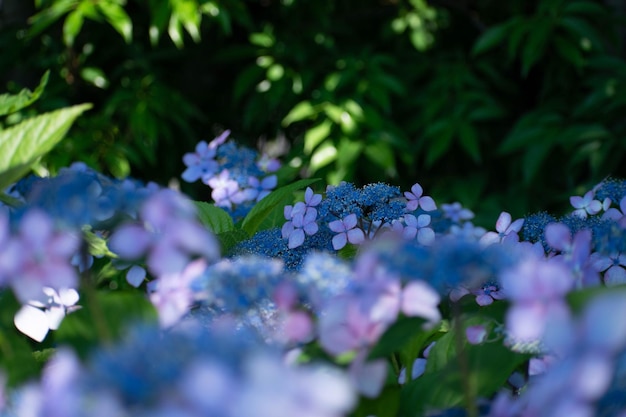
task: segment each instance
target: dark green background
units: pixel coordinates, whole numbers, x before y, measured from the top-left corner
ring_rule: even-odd
[[[82,102],[93,102],[95,108],[80,118],[66,140],[44,162],[52,172],[78,159],[115,176],[131,175],[165,184],[183,171],[182,154],[227,128],[240,143],[282,151],[285,164],[298,159],[301,164],[281,172],[281,181],[288,182],[302,176],[320,176],[333,183],[345,178],[360,184],[381,180],[407,188],[419,181],[438,203],[460,201],[476,212],[478,223],[491,227],[502,209],[517,217],[542,209],[564,213],[570,195],[581,194],[608,175],[625,177],[626,123],[626,67],[624,43],[624,5],[621,1],[566,0],[441,0],[437,1],[403,0],[292,0],[274,1],[214,0],[68,0],[44,1],[0,0],[0,85],[10,91],[34,87],[47,68],[53,70],[45,95],[31,111],[42,111]],[[208,199],[207,186],[181,184],[196,199]]]

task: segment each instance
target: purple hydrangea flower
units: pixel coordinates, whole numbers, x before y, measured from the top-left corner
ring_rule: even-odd
[[[461,203],[455,202],[451,204],[442,204],[442,208],[443,212],[445,218],[450,219],[454,223],[459,223],[462,221],[470,220],[474,217],[474,213],[470,210],[462,207]]]
[[[217,161],[215,160],[216,152],[215,148],[210,148],[205,141],[201,141],[196,146],[194,153],[186,153],[183,157],[183,162],[187,167],[181,176],[187,182],[194,182],[201,179],[209,178],[218,171],[219,165]]]
[[[71,264],[71,259],[79,248],[80,240],[77,235],[65,232],[55,232],[52,220],[44,212],[34,209],[26,213],[20,222],[18,235],[14,236],[7,249],[7,253],[15,254],[12,267],[13,273],[18,274],[10,283],[18,300],[25,303],[35,300],[42,300],[44,286],[59,290],[69,288],[76,288],[78,284],[78,276],[76,270]]]
[[[525,219],[519,219],[512,221],[511,215],[507,212],[502,212],[499,217],[496,223],[496,232],[488,232],[480,239],[480,243],[484,245],[488,245],[496,243],[501,243],[507,241],[519,241],[518,234],[522,227]]]
[[[317,216],[317,210],[311,207],[307,207],[304,202],[298,202],[293,206],[289,205],[284,207],[284,217],[288,220],[283,226],[281,232],[283,239],[289,239],[288,248],[293,249],[300,246],[304,243],[305,235],[313,236],[319,229],[316,222]]]
[[[356,214],[350,214],[343,219],[330,222],[328,226],[333,232],[337,233],[332,240],[332,245],[335,250],[340,250],[349,242],[353,244],[361,244],[365,239],[364,231],[357,227],[357,218]]]
[[[402,232],[403,237],[408,240],[412,240],[416,238],[419,243],[426,246],[432,244],[435,238],[435,233],[432,228],[428,227],[431,222],[431,216],[426,214],[422,214],[417,217],[411,214],[406,214],[404,217],[405,226]]]
[[[590,262],[596,271],[603,273],[603,282],[609,286],[618,285],[626,283],[626,255],[616,252],[607,256],[596,252],[593,252],[590,257]]]
[[[582,197],[578,196],[574,196],[570,197],[570,204],[577,210],[574,210],[573,214],[581,218],[585,218],[589,215],[594,215],[600,212],[603,208],[603,204],[599,201],[594,199],[594,191],[589,191]]]
[[[434,201],[431,197],[427,196],[423,196],[423,189],[418,182],[411,187],[411,192],[405,192],[404,194],[407,199],[406,207],[406,211],[411,212],[417,210],[418,207],[425,211],[432,211],[437,209],[436,205]]]
[[[217,175],[211,177],[205,182],[213,189],[211,195],[211,196],[214,201],[216,206],[231,208],[233,204],[240,204],[247,200],[245,193],[241,190],[238,182],[231,178],[228,170],[224,169]]]
[[[257,177],[251,176],[248,179],[248,184],[249,188],[244,189],[245,200],[252,200],[257,202],[261,200],[268,195],[277,185],[277,179],[276,175],[271,175],[259,180]]]

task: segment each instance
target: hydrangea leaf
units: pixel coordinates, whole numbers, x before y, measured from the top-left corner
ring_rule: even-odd
[[[62,140],[65,134],[79,115],[91,107],[91,104],[82,104],[43,114],[26,120],[5,130],[0,131],[0,188],[4,188],[18,180],[27,173],[34,162],[49,151]]]
[[[320,180],[318,179],[303,179],[277,189],[273,191],[254,206],[250,211],[241,224],[241,229],[248,233],[251,236],[256,233],[263,222],[272,212],[280,204],[288,197],[293,195],[293,192],[306,187]]]
[[[425,322],[425,319],[414,317],[400,318],[382,335],[378,342],[373,348],[369,356],[370,359],[386,357],[403,349],[409,343],[413,344],[413,341],[419,339],[423,342],[434,332],[422,330],[422,326]]]
[[[8,115],[28,106],[36,101],[41,96],[48,81],[49,75],[49,70],[42,77],[39,84],[35,90],[31,92],[30,90],[26,89],[21,90],[18,94],[14,95],[8,94],[4,94],[0,95],[0,116]]]
[[[234,224],[230,215],[224,210],[212,204],[195,201],[194,203],[197,209],[199,220],[210,230],[216,234],[227,232],[234,230]]]
[[[139,292],[108,292],[93,293],[91,297],[85,297],[80,309],[66,316],[55,334],[55,339],[58,343],[72,346],[80,356],[84,357],[89,354],[93,347],[104,342],[117,339],[124,334],[125,330],[130,323],[157,323],[157,314],[155,308],[145,296]]]

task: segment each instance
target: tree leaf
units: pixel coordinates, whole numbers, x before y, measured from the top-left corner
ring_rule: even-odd
[[[207,202],[193,201],[196,207],[199,220],[209,229],[216,234],[227,232],[234,230],[234,224],[232,218],[227,212],[213,204],[205,203]]]
[[[284,186],[273,191],[254,206],[250,211],[241,224],[241,229],[248,233],[249,236],[253,236],[258,230],[263,221],[269,216],[273,209],[283,202],[286,197],[293,196],[293,192],[308,186],[320,180],[318,179],[302,179],[291,184]]]
[[[123,8],[118,4],[111,2],[105,2],[101,1],[96,3],[99,10],[112,27],[122,36],[128,45],[132,40],[132,35],[133,25],[129,16]]]
[[[315,115],[320,111],[312,105],[310,101],[302,101],[292,108],[282,121],[282,125],[286,126],[294,122],[309,118],[314,115]]]
[[[35,116],[7,129],[0,131],[0,188],[3,189],[25,175],[36,160],[48,152],[63,139],[64,135],[78,116],[91,107],[91,104],[83,104]]]
[[[44,90],[49,78],[49,70],[44,73],[39,84],[33,92],[27,89],[22,89],[17,95],[5,94],[0,95],[0,116],[2,116],[10,114],[20,110],[30,105],[39,99]]]
[[[66,18],[64,22],[63,29],[63,38],[65,45],[69,46],[73,46],[76,37],[80,31],[83,25],[84,17],[80,8],[78,8],[71,12]]]
[[[510,29],[516,24],[516,20],[510,20],[508,21],[490,28],[481,35],[475,42],[471,52],[471,56],[476,56],[484,53],[492,49],[502,43],[507,35]]]

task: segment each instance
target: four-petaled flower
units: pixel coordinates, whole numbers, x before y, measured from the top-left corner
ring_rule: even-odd
[[[507,212],[502,212],[499,217],[496,223],[496,232],[487,232],[480,240],[481,244],[488,245],[495,243],[500,243],[508,241],[513,241],[517,242],[519,238],[517,234],[521,229],[525,219],[518,219],[512,222],[512,216]]]
[[[269,194],[277,185],[277,179],[276,175],[271,175],[259,180],[257,177],[251,176],[248,179],[248,183],[249,187],[243,191],[244,197],[246,201],[254,201],[258,202]]]
[[[291,250],[304,244],[305,234],[311,236],[318,232],[318,226],[316,222],[317,216],[317,210],[312,207],[308,207],[302,202],[298,202],[293,206],[289,205],[284,207],[284,217],[288,220],[283,226],[281,232],[283,239],[289,239],[288,246]]]
[[[463,220],[469,220],[474,217],[474,213],[470,210],[462,207],[461,203],[455,202],[451,204],[442,204],[442,208],[444,215],[444,217],[450,219],[454,223],[459,223]]]
[[[406,207],[406,211],[410,212],[415,210],[419,207],[425,211],[432,211],[437,209],[436,205],[434,201],[431,197],[427,196],[423,196],[423,190],[419,183],[415,183],[411,188],[411,192],[405,192],[404,194],[407,199]]]
[[[603,208],[603,204],[599,201],[594,199],[594,195],[593,191],[589,191],[582,197],[578,196],[574,196],[570,197],[570,204],[577,210],[574,210],[573,214],[581,218],[585,218],[589,215],[594,215],[600,212]]]
[[[353,244],[361,244],[365,239],[364,231],[357,227],[357,218],[356,214],[350,214],[343,219],[330,222],[328,226],[333,232],[337,233],[332,240],[332,245],[335,250],[340,250],[349,242]]]
[[[423,245],[429,245],[435,240],[435,234],[432,228],[428,227],[431,221],[431,216],[426,214],[422,214],[416,217],[416,216],[407,213],[404,217],[405,226],[402,231],[402,236],[408,240],[412,240],[417,237],[418,242]]]

